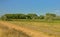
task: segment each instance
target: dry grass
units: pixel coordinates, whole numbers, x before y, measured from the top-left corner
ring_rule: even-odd
[[[10,29],[14,29],[18,31],[21,31],[28,35],[30,36],[28,37],[51,37],[49,36],[44,34],[44,33],[34,30],[30,29],[26,27],[24,27],[17,25],[11,23],[6,21],[0,21],[0,25],[1,24],[4,26],[8,27]]]
[[[50,36],[54,35],[56,37],[60,37],[60,23],[53,23],[41,22],[30,22],[24,21],[26,22],[20,21],[8,21],[11,23],[24,27],[38,31],[43,32],[48,35]]]
[[[21,31],[18,31],[14,29],[9,29],[9,28],[4,26],[0,24],[0,37],[31,37],[27,35]]]

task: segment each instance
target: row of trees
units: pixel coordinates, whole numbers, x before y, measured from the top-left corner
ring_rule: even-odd
[[[5,19],[36,19],[36,17],[39,17],[35,14],[26,14],[28,15],[22,14],[4,14],[6,15],[2,16],[3,19],[7,18]]]
[[[7,20],[14,19],[41,19],[52,20],[56,17],[56,14],[46,13],[46,15],[42,15],[38,16],[37,14],[6,14],[1,17],[3,20]]]

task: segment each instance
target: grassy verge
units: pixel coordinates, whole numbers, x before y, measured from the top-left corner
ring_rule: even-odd
[[[56,20],[48,21],[44,19],[12,19],[8,21],[15,21],[26,22],[26,21],[29,22],[43,22],[54,23],[60,23],[60,20]]]

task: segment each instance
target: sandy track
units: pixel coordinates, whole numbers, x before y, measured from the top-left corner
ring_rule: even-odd
[[[0,25],[3,25],[9,28],[12,28],[23,32],[32,37],[49,37],[49,36],[42,33],[43,32],[34,31],[34,30],[23,27],[18,26],[5,21],[0,21]],[[50,37],[51,37],[51,36],[50,35]]]

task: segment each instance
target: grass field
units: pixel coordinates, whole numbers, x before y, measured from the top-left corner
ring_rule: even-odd
[[[60,37],[60,21],[49,22],[45,22],[35,21],[8,21],[11,23],[15,24],[19,26],[24,27],[38,31],[43,32],[45,34],[46,34],[50,36],[54,35],[56,37]]]
[[[9,28],[4,26],[0,24],[0,37],[31,37],[21,31],[18,31],[14,29],[9,29]]]

